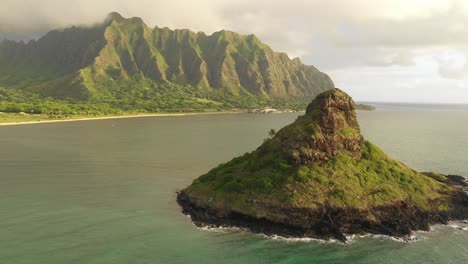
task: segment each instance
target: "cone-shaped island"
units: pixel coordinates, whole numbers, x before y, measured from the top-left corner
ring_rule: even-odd
[[[339,89],[334,89],[321,94],[308,106],[305,114],[264,142],[258,149],[221,165],[195,180],[192,185],[178,193],[177,199],[185,214],[189,214],[196,225],[231,226],[247,227],[256,232],[292,237],[306,237],[346,239],[344,234],[362,234],[367,233],[406,236],[413,230],[428,230],[430,224],[468,218],[468,195],[462,190],[466,183],[461,176],[446,176],[435,173],[420,173],[389,157],[376,146],[362,138],[355,112],[355,105],[351,97]]]

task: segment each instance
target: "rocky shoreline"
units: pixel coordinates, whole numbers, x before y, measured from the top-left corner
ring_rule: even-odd
[[[380,206],[365,210],[359,210],[351,208],[334,208],[330,206],[326,206],[314,210],[309,208],[271,208],[271,210],[279,211],[288,217],[285,221],[277,222],[264,218],[257,218],[237,212],[213,208],[206,204],[198,204],[194,202],[182,191],[177,194],[177,201],[182,208],[183,213],[190,216],[195,226],[230,227],[246,228],[255,233],[262,233],[268,235],[276,235],[288,238],[304,238],[337,239],[343,242],[347,240],[345,234],[354,234],[358,235],[371,234],[379,234],[402,238],[410,236],[413,231],[423,230],[428,231],[433,224],[446,224],[450,221],[468,219],[468,196],[466,192],[468,181],[463,177],[449,174],[444,182],[457,190],[451,194],[452,208],[444,212],[422,210],[407,200],[394,205]],[[367,217],[370,213],[378,218],[370,221]]]

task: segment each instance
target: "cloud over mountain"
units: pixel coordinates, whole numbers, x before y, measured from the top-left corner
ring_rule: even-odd
[[[461,0],[388,0],[376,1],[358,0],[348,1],[332,0],[326,1],[310,0],[271,1],[263,0],[251,1],[205,0],[195,1],[174,0],[170,1],[136,0],[132,1],[114,0],[93,1],[89,0],[44,0],[40,1],[28,0],[21,1],[3,0],[0,12],[0,32],[7,36],[13,33],[22,35],[33,32],[43,32],[53,28],[96,23],[106,14],[111,11],[117,11],[126,16],[140,16],[151,26],[167,26],[173,28],[188,28],[209,33],[222,29],[227,29],[246,34],[254,33],[275,49],[285,51],[292,57],[300,56],[306,63],[317,65],[320,69],[327,71],[338,80],[339,85],[352,86],[339,74],[346,70],[362,76],[363,69],[368,67],[377,68],[389,73],[388,79],[395,79],[389,68],[395,67],[414,74],[409,78],[416,80],[421,72],[431,68],[430,74],[414,89],[422,89],[430,83],[446,81],[446,87],[452,86],[452,79],[463,80],[456,87],[468,87],[466,74],[460,74],[457,65],[452,65],[450,60],[440,61],[448,50],[463,59],[468,53],[468,11],[468,2]],[[349,91],[359,99],[370,99],[374,97],[372,88],[368,86],[366,95],[356,90]],[[453,101],[454,98],[441,98],[436,93],[430,101]],[[389,100],[400,100],[405,99],[388,92],[385,97]],[[468,102],[468,90],[460,97],[454,101]],[[412,102],[418,98],[406,98]],[[388,90],[394,84],[388,83]],[[425,92],[435,92],[425,88]]]

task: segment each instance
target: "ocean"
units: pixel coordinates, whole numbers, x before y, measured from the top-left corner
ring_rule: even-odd
[[[151,263],[155,264],[196,263],[204,264],[217,263],[381,263],[466,263],[468,259],[468,225],[455,222],[448,226],[435,225],[430,232],[416,232],[410,243],[383,236],[350,237],[350,242],[346,244],[334,241],[284,239],[280,237],[268,237],[237,229],[201,229],[194,226],[186,216],[182,215],[175,199],[177,191],[187,186],[196,178],[218,164],[256,148],[267,136],[270,129],[278,129],[292,122],[300,113],[281,114],[239,114],[136,118],[70,122],[0,127],[0,264],[30,263]],[[420,171],[431,171],[468,176],[468,106],[376,104],[377,111],[357,111],[363,135],[395,158]]]

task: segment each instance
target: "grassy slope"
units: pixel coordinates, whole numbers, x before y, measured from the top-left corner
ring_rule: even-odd
[[[444,197],[452,188],[414,170],[399,162],[392,159],[372,143],[365,141],[361,146],[361,158],[357,159],[348,151],[342,150],[331,159],[305,164],[294,164],[287,159],[293,151],[316,152],[320,150],[310,148],[307,144],[297,147],[297,142],[305,142],[309,139],[360,139],[359,128],[349,124],[331,134],[325,134],[320,125],[320,116],[316,104],[311,104],[306,115],[300,117],[293,123],[280,130],[273,138],[269,138],[256,150],[221,165],[195,180],[191,186],[184,190],[197,204],[208,204],[212,207],[229,209],[260,217],[264,216],[281,218],[285,215],[275,215],[274,207],[293,208],[314,208],[330,205],[336,208],[348,208],[367,209],[377,206],[392,205],[402,201],[408,201],[423,209],[446,210],[448,205]],[[338,112],[334,117],[335,121],[342,118]],[[337,90],[324,93],[318,97],[324,96]],[[262,201],[258,203],[252,203],[252,200]]]
[[[450,190],[447,186],[409,168],[403,164],[391,159],[370,142],[366,142],[362,151],[363,159],[358,162],[344,152],[333,159],[323,163],[310,166],[293,167],[276,154],[264,155],[258,151],[246,154],[216,168],[196,180],[186,191],[194,200],[205,201],[212,198],[214,203],[221,207],[230,206],[234,209],[242,212],[249,211],[253,213],[263,207],[251,208],[252,203],[246,203],[247,198],[267,201],[271,205],[277,205],[286,207],[311,208],[323,205],[327,202],[334,207],[343,207],[366,208],[370,206],[389,205],[409,199],[422,208],[427,208],[431,206],[440,206],[443,210],[444,204],[431,203],[431,200],[443,197],[442,192]]]

